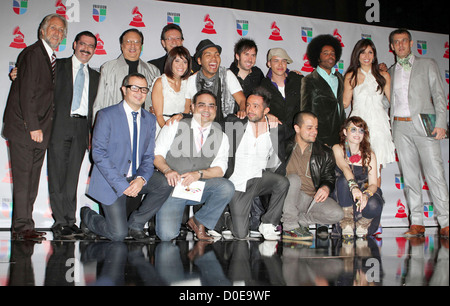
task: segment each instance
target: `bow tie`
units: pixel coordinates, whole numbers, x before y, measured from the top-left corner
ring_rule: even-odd
[[[405,71],[410,71],[412,67],[411,62],[410,64],[410,59],[412,55],[413,54],[409,54],[407,57],[403,58],[397,58],[398,63],[402,66]]]

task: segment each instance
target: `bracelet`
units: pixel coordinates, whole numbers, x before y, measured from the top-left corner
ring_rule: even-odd
[[[161,173],[165,174],[169,171],[172,170],[169,166],[167,169],[166,169]]]
[[[354,179],[350,179],[349,181],[348,179],[348,186],[350,190],[351,193],[354,188],[359,188],[359,187],[355,180]]]
[[[371,191],[367,189],[362,192],[367,195],[368,195],[369,198],[373,196],[373,192],[371,192]]]

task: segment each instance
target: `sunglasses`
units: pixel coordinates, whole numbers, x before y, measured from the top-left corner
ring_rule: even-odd
[[[359,132],[359,134],[364,134],[365,132],[366,131],[362,128],[352,127],[347,129],[352,133],[355,133]]]

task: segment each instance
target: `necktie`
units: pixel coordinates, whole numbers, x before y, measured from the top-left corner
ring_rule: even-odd
[[[53,79],[55,78],[55,74],[56,60],[56,54],[53,52],[51,59],[52,73]]]
[[[132,174],[133,176],[136,175],[136,171],[137,153],[137,118],[138,112],[132,112],[133,120],[133,142],[132,161]]]
[[[84,64],[81,64],[75,79],[74,88],[73,90],[72,111],[76,111],[80,106],[85,80],[85,76],[83,68],[84,68]]]
[[[412,55],[413,54],[409,54],[407,57],[403,58],[397,58],[398,63],[402,66],[405,71],[410,71],[412,67],[412,66],[410,62],[410,59]]]
[[[203,132],[207,129],[205,128],[199,127],[199,135],[197,139],[197,151],[199,152],[201,149],[203,145],[204,141],[204,136]]]

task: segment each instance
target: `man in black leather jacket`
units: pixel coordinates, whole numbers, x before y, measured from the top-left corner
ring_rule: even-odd
[[[339,221],[343,218],[343,213],[342,209],[337,202],[328,195],[334,190],[335,182],[335,168],[336,164],[332,150],[320,142],[316,140],[318,132],[318,120],[316,114],[309,112],[299,112],[294,119],[294,128],[296,133],[295,138],[290,140],[286,147],[287,165],[286,170],[288,179],[290,183],[290,187],[286,197],[281,221],[283,222],[283,233],[282,238],[286,240],[311,240],[313,237],[309,230],[309,224],[319,223],[322,224],[333,224]]]

